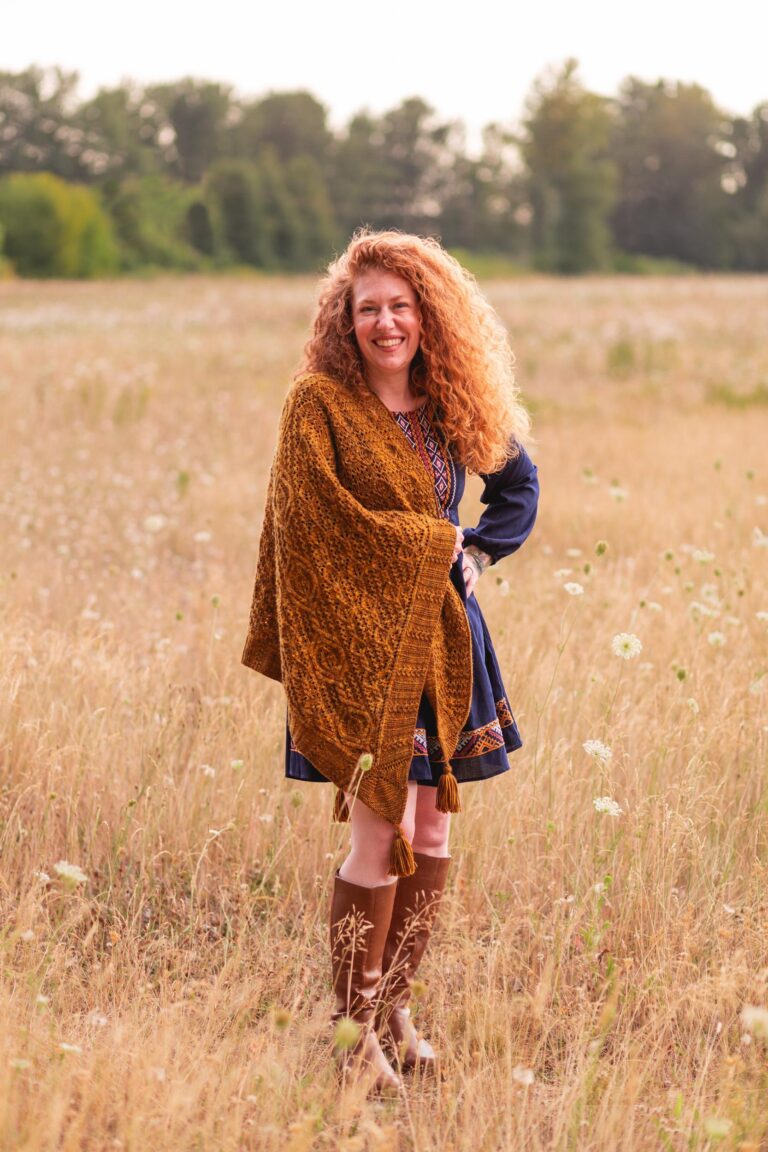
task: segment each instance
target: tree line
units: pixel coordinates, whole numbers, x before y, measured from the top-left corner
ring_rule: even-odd
[[[546,70],[533,84],[518,122],[487,125],[479,154],[468,149],[462,122],[442,120],[423,99],[413,97],[380,116],[361,110],[340,131],[332,131],[325,107],[307,91],[275,92],[256,99],[240,98],[225,84],[189,78],[147,87],[125,82],[83,101],[77,97],[78,74],[32,67],[20,73],[0,73],[0,253],[20,275],[87,276],[153,267],[191,269],[245,265],[263,269],[307,270],[320,268],[360,224],[438,235],[449,248],[507,257],[518,264],[558,273],[688,266],[704,269],[768,270],[768,101],[746,116],[727,115],[701,85],[627,78],[614,98],[592,93],[581,81],[576,60]]]

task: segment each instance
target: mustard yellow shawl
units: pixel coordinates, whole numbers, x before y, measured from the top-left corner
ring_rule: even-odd
[[[310,374],[295,381],[284,403],[269,481],[248,633],[241,662],[284,685],[290,729],[297,746],[316,768],[342,791],[353,793],[396,828],[390,872],[407,876],[415,870],[412,850],[400,826],[405,809],[415,727],[422,691],[426,692],[436,718],[438,738],[446,760],[436,802],[443,811],[459,811],[458,790],[448,762],[470,709],[472,682],[471,636],[465,608],[449,577],[455,528],[439,514],[433,480],[382,401],[371,390],[354,388],[324,375]],[[346,816],[337,793],[337,818]]]

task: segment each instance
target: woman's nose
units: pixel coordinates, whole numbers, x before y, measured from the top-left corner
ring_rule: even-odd
[[[394,316],[392,312],[385,308],[383,308],[378,312],[377,325],[380,329],[387,329],[392,327],[394,320]]]

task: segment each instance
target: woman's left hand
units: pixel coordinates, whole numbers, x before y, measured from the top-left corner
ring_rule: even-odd
[[[475,562],[465,553],[462,558],[462,568],[467,598],[472,594],[480,576],[480,572]]]
[[[462,568],[467,598],[472,594],[481,575],[491,558],[470,545],[462,554]]]

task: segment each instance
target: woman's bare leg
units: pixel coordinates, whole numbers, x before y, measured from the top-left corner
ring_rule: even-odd
[[[351,846],[349,854],[339,869],[339,876],[345,881],[363,887],[373,888],[396,882],[398,877],[389,875],[391,852],[395,831],[393,825],[375,813],[358,798],[354,800],[348,795],[351,817]],[[406,809],[401,823],[404,834],[409,841],[413,841],[418,788],[415,782],[409,782]]]
[[[412,844],[414,852],[435,857],[447,857],[449,853],[448,849],[451,818],[451,814],[439,812],[435,806],[438,789],[428,786],[416,786],[417,795],[415,813],[415,826]]]

